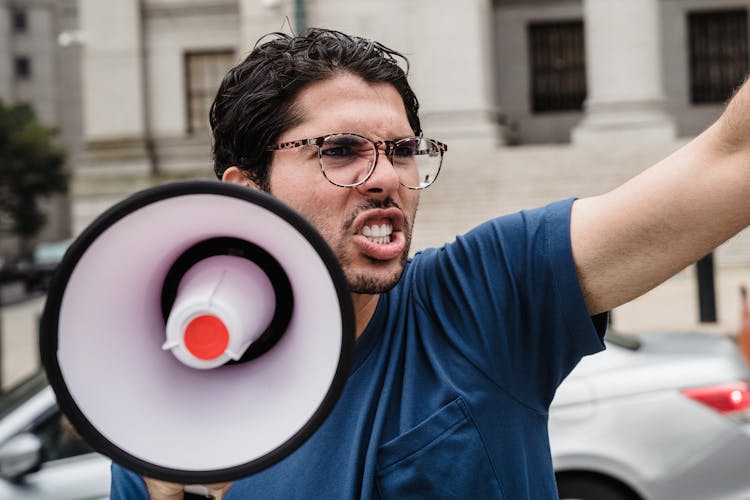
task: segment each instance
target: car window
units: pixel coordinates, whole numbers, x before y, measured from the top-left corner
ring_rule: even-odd
[[[34,261],[38,264],[56,264],[61,261],[71,242],[69,239],[64,241],[51,243],[42,243],[38,244],[33,253]]]

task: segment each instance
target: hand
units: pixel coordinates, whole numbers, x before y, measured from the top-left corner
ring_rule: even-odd
[[[155,479],[144,477],[144,481],[146,485],[149,496],[151,500],[182,500],[184,496],[184,485],[176,483],[172,483]]]
[[[184,497],[185,485],[143,477],[151,500],[182,500]],[[232,484],[230,481],[223,483],[217,483],[205,485],[208,494],[212,496],[215,500],[221,500],[224,494],[228,491]]]

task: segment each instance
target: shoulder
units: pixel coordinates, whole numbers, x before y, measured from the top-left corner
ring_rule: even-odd
[[[557,201],[540,207],[493,218],[456,237],[454,241],[440,247],[425,249],[415,254],[413,270],[422,270],[429,273],[434,271],[434,266],[446,265],[463,267],[479,262],[489,265],[491,270],[500,265],[520,269],[530,263],[529,257],[534,257],[535,261],[551,259],[557,261],[569,257],[571,264],[570,246],[570,218],[574,198]]]

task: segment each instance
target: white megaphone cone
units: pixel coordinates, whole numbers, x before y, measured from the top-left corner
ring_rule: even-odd
[[[354,313],[348,284],[336,256],[320,234],[298,213],[266,193],[233,184],[213,181],[185,181],[150,188],[132,195],[100,215],[70,246],[51,283],[40,326],[40,357],[61,410],[92,448],[143,476],[184,484],[225,482],[263,470],[289,455],[317,430],[334,407],[348,377],[354,346]]]
[[[271,322],[276,305],[274,289],[267,275],[253,262],[240,257],[221,255],[201,260],[188,270],[180,282],[175,301],[166,324],[166,341],[161,348],[171,351],[183,363],[194,368],[205,369],[217,367],[231,360],[238,361],[250,345],[262,335]]]

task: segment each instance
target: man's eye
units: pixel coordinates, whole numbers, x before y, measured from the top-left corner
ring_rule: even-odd
[[[403,158],[407,158],[412,157],[415,153],[415,148],[410,146],[397,146],[394,150],[394,156]]]
[[[419,140],[415,138],[413,139],[407,139],[399,142],[395,144],[393,155],[394,157],[405,158],[410,158],[418,154],[419,150]]]
[[[344,157],[351,156],[355,154],[351,147],[347,146],[332,146],[330,147],[325,147],[321,150],[321,154],[325,156],[338,157]]]

